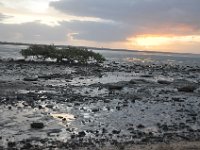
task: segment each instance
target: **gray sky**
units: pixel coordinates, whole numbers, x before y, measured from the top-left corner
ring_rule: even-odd
[[[28,42],[37,43],[51,43],[60,44],[81,45],[101,47],[122,48],[145,50],[152,50],[178,52],[187,52],[200,53],[200,20],[198,15],[200,11],[200,0],[168,0],[166,1],[160,0],[82,0],[0,0],[0,40],[3,41]]]

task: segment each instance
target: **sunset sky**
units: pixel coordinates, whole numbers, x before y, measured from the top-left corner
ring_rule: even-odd
[[[0,41],[24,42],[39,43],[47,43],[76,45],[102,47],[117,48],[122,48],[138,50],[149,50],[173,52],[179,52],[200,53],[200,0],[126,0],[0,0]]]

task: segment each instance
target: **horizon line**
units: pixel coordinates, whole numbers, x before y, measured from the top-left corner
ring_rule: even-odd
[[[81,47],[91,49],[98,50],[102,50],[117,51],[135,52],[153,53],[157,53],[170,54],[175,54],[190,55],[200,55],[200,54],[196,53],[188,53],[172,52],[165,52],[161,51],[149,50],[136,50],[132,49],[118,48],[108,48],[100,47],[102,48],[90,46],[77,46],[73,45],[57,44],[53,44],[55,43],[49,44],[35,43],[19,42],[12,42],[4,41],[0,41],[0,44],[7,45],[35,45],[33,44],[40,45],[54,45],[58,47],[67,47],[65,46]]]

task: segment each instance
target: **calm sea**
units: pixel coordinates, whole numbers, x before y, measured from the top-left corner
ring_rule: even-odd
[[[98,52],[102,54],[108,60],[113,61],[130,63],[134,62],[141,63],[162,63],[181,64],[196,65],[200,65],[200,55],[194,54],[175,54],[161,53],[141,52],[135,52],[119,51],[99,50],[95,50],[95,52]],[[10,58],[19,59],[24,58],[19,54],[20,50],[25,48],[28,46],[10,45],[1,45],[0,43],[0,55],[1,59],[5,59]]]

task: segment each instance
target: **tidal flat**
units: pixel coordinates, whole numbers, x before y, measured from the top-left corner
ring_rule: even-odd
[[[199,150],[200,126],[200,65],[159,64],[127,63],[123,62],[107,61],[101,65],[68,65],[60,63],[45,62],[5,61],[0,61],[0,149],[105,149],[185,149],[195,148]]]

